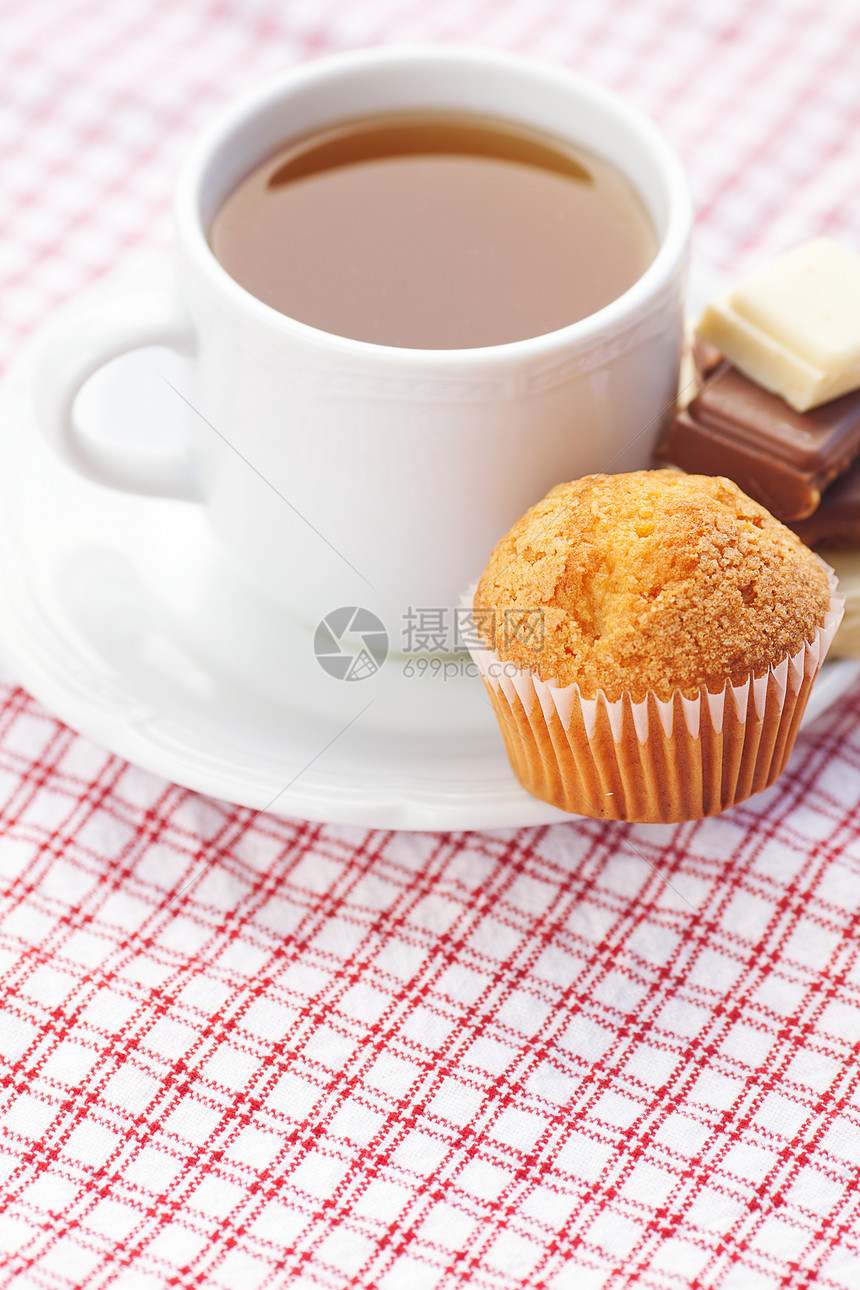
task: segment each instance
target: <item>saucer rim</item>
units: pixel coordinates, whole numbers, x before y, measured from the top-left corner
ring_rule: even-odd
[[[159,741],[157,724],[144,727],[129,720],[128,704],[111,703],[93,693],[92,681],[100,674],[94,668],[88,693],[79,677],[71,684],[63,668],[50,669],[39,662],[46,641],[29,631],[11,585],[23,571],[12,562],[0,566],[0,659],[9,672],[43,707],[79,733],[127,761],[190,790],[278,817],[369,828],[446,832],[527,827],[582,820],[527,793],[516,780],[499,739],[498,778],[452,789],[450,783],[431,786],[415,782],[390,787],[346,784],[318,774],[304,778],[307,768],[273,796],[260,768],[254,776],[246,766],[243,784],[235,766],[213,766],[211,756],[189,744],[166,747],[166,730]],[[38,333],[0,381],[0,458],[29,451],[25,430],[32,413],[27,393],[27,376]],[[860,674],[860,659],[826,661],[817,680],[800,729],[804,729],[832,706]],[[51,639],[63,646],[61,623],[43,613],[51,628]],[[162,499],[137,499],[144,507],[163,504]],[[99,291],[117,288],[117,280],[99,284]],[[4,510],[0,524],[10,526],[12,517]],[[18,549],[16,541],[7,542],[7,556]],[[5,473],[7,497],[14,472]],[[59,463],[59,470],[71,474],[70,468]],[[164,722],[167,712],[152,715]],[[123,273],[122,286],[127,287],[128,275]]]

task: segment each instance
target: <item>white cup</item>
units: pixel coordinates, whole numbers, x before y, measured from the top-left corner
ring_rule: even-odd
[[[175,199],[176,284],[141,290],[82,307],[47,336],[37,357],[34,396],[39,420],[49,440],[71,466],[108,487],[184,499],[206,507],[211,526],[252,584],[312,625],[337,605],[360,604],[380,613],[395,643],[399,618],[412,607],[453,607],[514,520],[556,483],[594,472],[628,470],[648,465],[653,439],[674,408],[681,340],[691,205],[682,165],[655,127],[631,105],[566,70],[487,50],[383,47],[329,58],[293,69],[228,109],[202,136],[181,170]],[[424,109],[456,110],[506,118],[574,142],[610,160],[631,180],[653,221],[660,246],[653,261],[633,287],[595,314],[547,335],[485,348],[434,351],[389,347],[329,334],[283,315],[242,288],[217,262],[206,240],[211,219],[239,180],[291,138],[351,117]],[[88,377],[114,356],[152,344],[169,346],[188,356],[189,429],[186,441],[166,448],[85,433],[74,421],[74,400]]]

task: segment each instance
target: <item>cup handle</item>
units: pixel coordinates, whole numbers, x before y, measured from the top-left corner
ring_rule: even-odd
[[[66,312],[49,327],[38,345],[34,357],[32,395],[37,419],[49,443],[67,464],[91,480],[118,490],[140,494],[199,501],[201,496],[187,444],[161,447],[122,442],[119,438],[95,440],[82,432],[74,417],[74,402],[83,385],[97,370],[112,359],[144,346],[162,345],[189,355],[194,349],[194,330],[182,304],[172,286],[151,286],[100,299]]]

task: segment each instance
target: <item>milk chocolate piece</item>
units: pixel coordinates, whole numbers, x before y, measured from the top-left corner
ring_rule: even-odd
[[[678,408],[686,408],[700,391],[705,380],[723,360],[723,356],[712,345],[691,333],[685,337],[680,366],[677,404]]]
[[[679,412],[654,454],[659,461],[674,464],[691,473],[726,475],[783,521],[798,520],[811,515],[819,504],[821,493],[830,481],[847,469],[860,450],[860,391],[854,391],[806,413],[798,413],[783,400],[750,381],[728,363],[719,366],[687,408]]]
[[[694,334],[692,340],[692,358],[696,369],[703,380],[712,374],[723,360],[724,356],[718,349],[700,336]]]
[[[813,514],[805,519],[794,521],[789,525],[808,546],[838,549],[860,548],[860,458],[823,493],[820,504]]]

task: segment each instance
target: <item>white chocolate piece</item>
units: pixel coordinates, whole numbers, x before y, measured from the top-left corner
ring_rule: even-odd
[[[679,373],[677,404],[678,410],[686,408],[699,391],[701,383],[696,367],[692,349],[691,337],[687,336],[682,351]]]
[[[831,653],[835,657],[847,657],[860,658],[860,550],[828,550],[822,553],[824,559],[833,567],[839,582],[839,592],[845,596],[845,611],[844,616],[835,636]]]
[[[710,302],[696,328],[697,334],[717,347],[746,377],[783,398],[800,413],[860,387],[860,257],[828,238],[817,238],[798,247]]]

